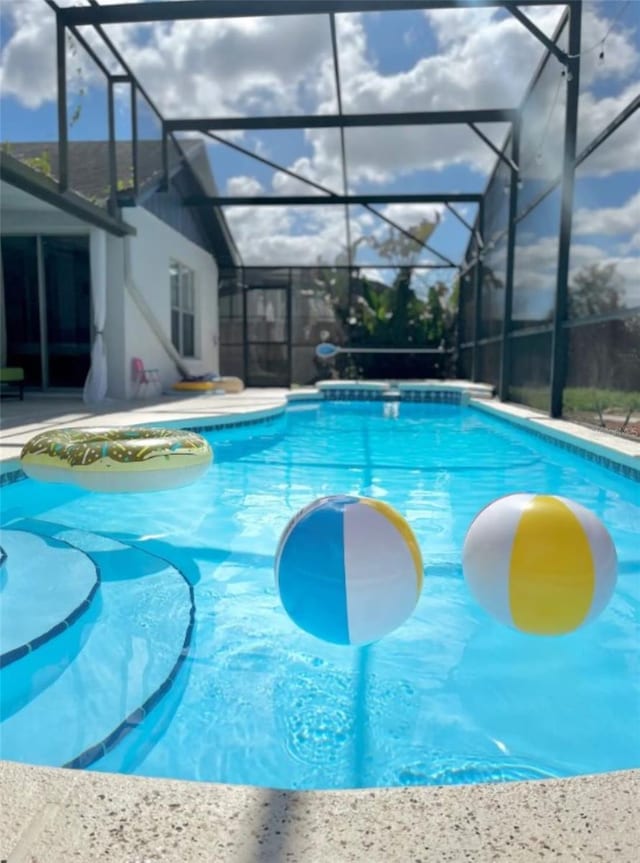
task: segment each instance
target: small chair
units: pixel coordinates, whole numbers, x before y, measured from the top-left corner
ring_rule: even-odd
[[[0,370],[0,384],[3,396],[16,395],[20,400],[24,400],[24,370],[19,367],[2,367]]]
[[[161,390],[161,382],[158,369],[146,369],[141,358],[134,357],[132,360],[132,375],[133,381],[136,385],[134,397],[137,398],[142,387],[152,386],[158,388],[158,394]]]

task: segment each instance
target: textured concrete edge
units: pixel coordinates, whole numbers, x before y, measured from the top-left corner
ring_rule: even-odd
[[[112,423],[104,423],[100,425],[119,427],[128,426],[146,428],[162,425],[163,427],[198,431],[239,426],[248,426],[280,417],[286,409],[288,399],[283,399],[271,407],[254,410],[243,408],[221,414],[213,413],[209,416],[205,417],[187,414],[171,420],[153,420],[129,421],[125,422],[119,417]],[[0,457],[0,475],[21,471],[20,457]],[[67,426],[82,428],[96,423],[93,418],[90,422],[68,422]]]
[[[171,428],[187,428],[195,430],[222,428],[232,426],[250,425],[278,417],[286,410],[287,400],[282,400],[281,404],[277,404],[272,407],[255,410],[245,410],[206,417],[183,417],[173,420],[164,421],[161,425]],[[157,422],[132,423],[133,426],[141,426],[152,427],[157,424]]]
[[[216,861],[220,863],[283,861],[318,863],[367,860],[394,863],[409,860],[459,861],[602,860],[630,863],[635,860],[640,841],[640,769],[564,779],[491,784],[332,791],[287,792],[261,788],[158,779],[30,766],[0,761],[3,818],[1,822],[0,859],[52,863],[71,859],[90,860],[108,859],[114,863]]]
[[[472,398],[470,403],[474,408],[509,422],[548,439],[552,442],[570,444],[577,450],[582,450],[605,458],[620,465],[640,471],[640,443],[588,428],[566,420],[553,420],[543,414],[539,414],[523,406],[493,401],[489,402]]]

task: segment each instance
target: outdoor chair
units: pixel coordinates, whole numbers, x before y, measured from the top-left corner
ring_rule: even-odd
[[[1,392],[3,396],[15,395],[22,401],[24,398],[24,372],[22,368],[18,367],[2,367],[0,370],[0,378]]]
[[[159,395],[162,387],[158,369],[150,369],[146,368],[141,358],[134,357],[132,360],[132,375],[133,381],[136,386],[134,397],[138,397],[142,388],[143,390],[143,396],[147,391],[147,387],[157,388]]]

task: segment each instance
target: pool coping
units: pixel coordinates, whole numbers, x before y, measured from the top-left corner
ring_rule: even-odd
[[[554,420],[545,415],[522,406],[509,403],[487,402],[472,398],[469,404],[474,408],[524,429],[530,433],[568,450],[630,479],[640,482],[640,443],[583,426],[564,420]]]
[[[535,860],[633,863],[640,845],[640,769],[566,779],[451,786],[422,786],[341,791],[285,791],[247,786],[222,785],[30,766],[11,762],[0,762],[0,789],[3,815],[0,825],[0,858],[8,863],[67,863],[71,861],[109,860],[113,863],[299,863],[404,863],[411,861],[450,863],[465,860],[475,863],[530,863]]]
[[[29,860],[65,863],[69,860],[111,859],[112,863],[187,863],[213,860],[228,863],[290,860],[303,863],[358,863],[363,859],[391,863],[411,860],[524,862],[539,859],[632,862],[640,845],[640,769],[563,779],[461,786],[425,786],[333,792],[294,792],[48,768],[0,761],[0,859],[13,863]],[[525,427],[549,440],[600,456],[637,470],[640,465],[640,445],[562,420],[553,420],[525,407],[472,398],[471,406]],[[230,412],[215,416],[215,428],[266,422],[283,414],[288,403],[323,401],[320,389],[274,393],[269,407],[254,410],[235,401]],[[184,402],[170,423],[201,430],[211,419],[184,411]],[[21,472],[16,457],[0,460],[1,473]],[[128,410],[126,424],[141,415],[137,424],[148,424],[144,411]],[[95,416],[85,417],[73,425],[95,424]]]

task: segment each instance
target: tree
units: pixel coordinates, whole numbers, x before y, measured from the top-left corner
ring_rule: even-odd
[[[425,219],[407,231],[415,239],[396,229],[391,228],[383,239],[371,238],[369,243],[383,259],[387,260],[398,268],[394,281],[390,287],[389,310],[390,325],[387,330],[388,346],[406,347],[414,344],[421,347],[436,347],[449,342],[454,318],[448,301],[449,289],[441,280],[433,284],[419,285],[422,294],[426,293],[426,300],[419,297],[414,286],[414,270],[419,254],[439,223],[439,217],[432,221]]]
[[[439,223],[439,216],[433,221],[424,218],[418,225],[411,228],[405,233],[389,226],[386,236],[380,239],[374,236],[368,239],[369,245],[383,258],[387,260],[392,264],[399,267],[413,267],[420,253]]]
[[[416,263],[425,243],[437,227],[438,221],[424,220],[408,230],[416,239],[397,229],[390,229],[382,238],[374,237],[369,239],[369,244],[379,255],[397,268],[394,281],[390,284],[361,279],[355,287],[355,324],[351,329],[350,343],[354,346],[396,348],[447,348],[453,343],[455,308],[451,306],[449,288],[442,280],[432,283],[415,280]],[[426,355],[392,354],[355,356],[362,374],[375,377],[427,376],[434,373],[436,366],[443,372],[442,361]]]
[[[613,318],[571,328],[567,385],[565,392],[566,410],[573,411],[595,410],[601,425],[605,425],[603,415],[608,408],[626,413],[623,428],[627,425],[640,399],[640,324],[637,318]],[[575,275],[570,286],[569,310],[572,318],[584,318],[613,314],[623,308],[621,296],[621,279],[614,264],[601,265],[596,263],[585,267]]]
[[[393,347],[445,348],[452,345],[458,298],[444,282],[426,283],[418,282],[416,290],[415,266],[424,244],[438,225],[437,220],[423,220],[406,232],[391,228],[381,237],[361,237],[352,243],[351,256],[343,248],[332,267],[319,266],[314,279],[316,285],[332,303],[343,343],[355,347]],[[336,361],[336,367],[344,375],[399,377],[427,371],[430,360],[423,356],[421,366],[415,358],[399,354],[371,355],[345,354]],[[392,284],[364,277],[350,271],[347,264],[362,243],[368,244],[382,258],[397,268]]]
[[[620,308],[620,278],[616,270],[615,264],[608,264],[602,265],[595,263],[582,268],[574,277],[569,287],[569,314],[571,318],[582,318],[605,314],[616,311]]]

